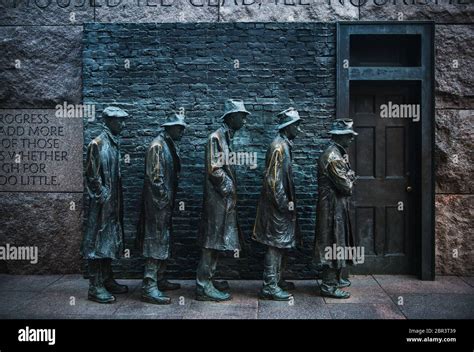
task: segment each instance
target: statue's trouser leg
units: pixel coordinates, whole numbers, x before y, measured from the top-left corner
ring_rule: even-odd
[[[128,286],[120,284],[116,282],[113,276],[112,265],[112,258],[106,258],[101,260],[101,271],[102,271],[104,287],[110,292],[116,294],[122,294],[128,292]]]
[[[333,290],[335,289],[338,283],[337,276],[337,269],[332,268],[328,266],[324,266],[322,276],[322,289],[327,290],[325,291]]]
[[[104,280],[104,282],[108,280],[113,280],[112,263],[112,259],[102,259],[101,262],[102,273]]]
[[[342,288],[349,287],[351,284],[350,280],[342,277],[342,268],[341,268],[337,270],[337,274],[338,288]]]
[[[100,303],[111,303],[115,301],[115,297],[106,289],[105,284],[105,278],[103,274],[105,270],[104,269],[104,259],[92,259],[88,261],[90,280],[88,295],[88,299]]]
[[[282,250],[276,247],[268,246],[264,261],[263,290],[269,293],[273,293],[279,291],[278,283],[281,275]]]
[[[157,278],[158,282],[162,281],[164,280],[164,276],[167,266],[167,261],[163,260],[159,260],[158,263]]]
[[[147,295],[152,295],[157,289],[157,278],[158,264],[158,260],[151,258],[146,258],[143,281],[142,284],[142,290],[143,294]]]
[[[278,275],[278,281],[279,283],[283,281],[282,275],[286,267],[287,262],[287,258],[285,254],[284,256],[282,252],[282,256],[280,269]]]
[[[337,278],[336,278],[338,282],[338,285],[341,281],[341,278],[344,282],[345,281],[342,277],[342,268],[338,268],[340,269],[337,269]]]
[[[216,268],[217,264],[218,255],[218,251],[212,249],[202,248],[202,254],[197,270],[197,275],[196,284],[199,289],[204,289],[210,287],[212,284],[212,279],[215,273]]]
[[[156,286],[157,280],[158,273],[157,275],[157,273],[159,268],[158,261],[157,259],[151,258],[146,258],[146,260],[144,272],[144,280],[143,284],[145,285],[147,283],[151,283],[153,282]]]
[[[158,285],[158,289],[161,291],[167,291],[176,290],[182,287],[179,283],[173,283],[168,281],[165,277],[165,272],[167,267],[167,263],[169,263],[165,260],[159,260],[158,262],[157,279]]]
[[[101,267],[101,260],[99,259],[89,259],[88,262],[89,276],[90,290],[91,290],[103,287],[103,279]]]
[[[152,258],[147,258],[145,263],[144,276],[142,286],[142,294],[141,299],[145,302],[155,304],[168,304],[171,302],[170,298],[164,295],[159,289],[157,283],[157,274],[159,267],[159,260]]]

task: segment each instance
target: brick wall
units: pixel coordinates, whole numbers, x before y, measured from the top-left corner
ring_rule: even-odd
[[[220,261],[217,275],[230,278],[260,279],[262,274],[263,248],[249,239],[255,217],[257,203],[261,187],[266,148],[276,134],[276,113],[291,106],[297,108],[304,121],[302,125],[304,132],[295,142],[294,155],[294,170],[301,229],[304,237],[304,248],[289,252],[287,273],[290,277],[307,278],[315,276],[315,268],[312,262],[312,250],[315,224],[316,178],[316,161],[328,141],[326,132],[335,113],[335,25],[326,23],[285,23],[97,24],[84,25],[83,82],[83,102],[97,104],[98,111],[110,104],[121,106],[132,115],[122,139],[122,156],[130,155],[130,163],[122,163],[125,198],[125,227],[127,248],[133,248],[143,177],[144,152],[167,114],[183,107],[190,126],[180,144],[180,152],[183,164],[177,202],[184,201],[185,211],[175,211],[173,257],[169,267],[170,274],[176,277],[193,278],[200,252],[196,239],[202,204],[204,146],[208,135],[219,126],[218,117],[222,114],[224,99],[229,98],[241,98],[252,113],[247,125],[235,135],[234,151],[258,152],[258,166],[254,171],[244,166],[237,166],[239,219],[249,247],[237,260],[231,254]],[[121,260],[117,268],[123,275],[135,276],[141,271],[141,260],[135,258],[139,254],[132,251],[132,258]],[[85,145],[100,132],[100,122],[85,122]],[[124,67],[128,59],[130,68]]]

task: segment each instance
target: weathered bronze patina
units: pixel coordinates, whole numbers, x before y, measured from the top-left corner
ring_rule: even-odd
[[[234,133],[244,126],[246,117],[249,113],[241,100],[228,100],[225,104],[225,112],[221,117],[223,124],[209,136],[206,147],[205,156],[205,172],[203,210],[199,234],[199,242],[202,249],[202,255],[197,269],[196,290],[196,300],[224,301],[231,299],[231,295],[218,289],[225,289],[226,284],[216,286],[212,280],[216,269],[219,251],[239,251],[241,247],[236,208],[237,198],[237,184],[234,166],[221,161],[229,159],[225,156],[232,152],[232,141]]]
[[[170,240],[172,229],[172,216],[176,195],[181,164],[175,142],[181,139],[186,126],[183,116],[174,114],[161,126],[165,129],[153,140],[148,148],[145,158],[145,173],[140,216],[137,237],[137,245],[145,259],[145,265],[141,299],[146,302],[156,304],[170,304],[170,298],[164,295],[161,291],[174,290],[181,288],[179,284],[170,282],[163,277],[166,267],[166,262],[170,255]]]
[[[296,200],[292,169],[292,154],[293,140],[300,131],[299,126],[301,119],[297,111],[292,107],[278,114],[280,125],[278,126],[279,132],[267,150],[264,175],[263,185],[258,205],[256,218],[253,233],[253,239],[267,246],[265,258],[263,281],[263,287],[260,293],[260,298],[284,301],[291,299],[292,295],[286,291],[289,285],[281,280],[283,254],[285,250],[295,247],[299,233],[296,209]]]
[[[347,247],[354,247],[355,243],[350,218],[350,197],[352,193],[355,180],[355,174],[351,167],[346,149],[357,134],[352,127],[352,120],[347,119],[335,120],[331,132],[332,142],[321,156],[318,163],[319,188],[319,196],[317,208],[317,228],[315,238],[315,259],[323,265],[323,275],[321,287],[321,295],[336,298],[349,298],[350,294],[340,288],[351,286],[349,281],[341,277],[341,269],[354,261],[350,258],[338,259],[334,254],[328,258],[328,248]]]
[[[90,281],[88,298],[99,303],[111,303],[116,301],[114,294],[129,292],[127,286],[118,284],[113,278],[111,266],[112,259],[118,259],[123,254],[123,198],[120,167],[120,149],[119,136],[124,126],[124,120],[128,115],[124,110],[114,107],[107,107],[103,112],[103,118],[105,123],[103,132],[91,141],[87,149],[87,156],[85,173],[87,190],[89,198],[89,212],[85,228],[82,246],[82,254],[88,262]]]

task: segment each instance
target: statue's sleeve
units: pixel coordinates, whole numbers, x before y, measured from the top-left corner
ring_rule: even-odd
[[[270,196],[273,202],[280,211],[289,211],[289,202],[284,185],[285,173],[283,160],[284,156],[284,151],[280,148],[276,148],[272,153],[270,160],[267,167],[266,178],[267,188]]]
[[[87,151],[86,162],[86,172],[85,170],[87,186],[89,192],[89,196],[95,199],[103,198],[107,194],[107,190],[102,181],[101,170],[101,166],[99,148],[98,144],[94,141],[89,144]]]
[[[158,144],[153,146],[148,150],[146,158],[146,176],[150,182],[151,190],[152,188],[153,200],[154,202],[158,202],[158,206],[161,208],[168,204],[168,191],[167,186],[165,182],[165,165],[164,160],[163,149],[161,145]]]
[[[223,168],[225,161],[223,153],[223,149],[218,138],[212,137],[208,143],[208,158],[207,162],[208,164],[207,170],[209,178],[212,183],[223,197],[233,193],[235,186],[233,181],[231,178]]]
[[[327,167],[328,175],[334,185],[338,191],[344,195],[348,196],[352,195],[353,186],[353,182],[347,173],[347,169],[344,161],[340,159],[336,159],[329,162]]]

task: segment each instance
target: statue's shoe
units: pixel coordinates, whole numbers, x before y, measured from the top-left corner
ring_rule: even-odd
[[[212,282],[215,288],[220,291],[228,291],[230,288],[228,281],[221,281],[213,280]]]
[[[196,300],[201,301],[209,301],[218,302],[227,301],[232,299],[231,295],[228,293],[217,290],[214,286],[210,285],[211,286],[205,289],[199,288],[196,289]]]
[[[290,301],[293,296],[292,294],[281,289],[273,292],[266,291],[265,289],[262,289],[259,294],[259,298],[265,300],[286,301]]]
[[[177,290],[181,288],[181,285],[178,283],[173,283],[167,280],[161,280],[159,281],[158,282],[158,289],[161,291],[168,291]]]
[[[337,285],[337,288],[343,288],[348,287],[352,284],[351,283],[348,279],[340,278]]]
[[[286,291],[291,291],[296,289],[295,283],[284,280],[281,280],[278,284],[278,286],[282,289]]]
[[[109,279],[104,282],[104,285],[107,291],[114,294],[123,294],[128,292],[128,286],[126,285],[119,284],[118,282],[113,279]]]
[[[346,299],[350,298],[350,293],[346,291],[340,290],[340,289],[336,287],[332,287],[332,289],[327,289],[321,288],[321,295],[325,297],[331,298],[342,299]]]
[[[143,287],[142,290],[141,300],[144,302],[153,304],[162,305],[166,305],[171,303],[171,299],[158,290],[158,288],[154,287]]]
[[[90,288],[88,292],[88,299],[95,302],[103,304],[107,304],[114,303],[116,302],[116,298],[109,292],[104,288],[102,287],[100,288]]]

